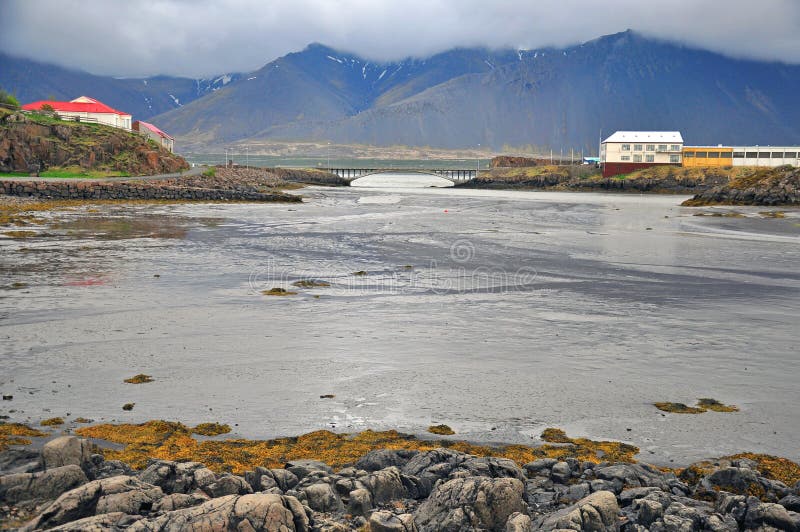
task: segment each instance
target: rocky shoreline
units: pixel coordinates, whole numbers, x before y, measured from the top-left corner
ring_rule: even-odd
[[[276,202],[299,202],[303,200],[298,196],[282,192],[289,182],[266,170],[238,168],[232,169],[216,168],[203,175],[191,175],[161,179],[99,180],[0,180],[0,195],[59,200],[166,200]]]
[[[683,203],[687,206],[728,205],[750,205],[771,206],[800,205],[800,169],[788,166],[771,169],[764,169],[751,174],[737,177],[722,185],[711,188],[696,195],[691,199]]]
[[[544,458],[521,464],[507,458],[474,455],[444,447],[423,451],[404,449],[375,449],[337,470],[318,460],[292,460],[277,468],[256,467],[239,475],[215,471],[198,462],[151,459],[138,472],[119,460],[108,460],[89,441],[68,435],[49,440],[40,451],[11,447],[0,454],[0,526],[26,530],[128,530],[132,531],[191,530],[262,530],[407,532],[484,530],[517,532],[537,530],[672,531],[800,530],[800,466],[791,462],[789,478],[771,464],[745,458],[701,462],[680,470],[666,470],[643,463],[582,461],[574,458]],[[778,479],[796,479],[790,486]]]

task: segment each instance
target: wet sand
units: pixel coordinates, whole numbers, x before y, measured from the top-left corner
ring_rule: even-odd
[[[765,219],[758,208],[689,209],[677,206],[687,197],[430,189],[307,188],[305,204],[107,205],[39,215],[55,218],[37,237],[0,239],[0,391],[15,398],[0,405],[0,413],[22,422],[69,414],[104,421],[178,420],[190,424],[211,421],[229,422],[237,435],[254,438],[294,435],[322,428],[344,431],[391,428],[421,434],[430,424],[445,423],[457,431],[455,438],[482,441],[536,443],[543,427],[559,426],[572,436],[625,440],[642,448],[641,459],[656,463],[679,463],[746,450],[799,459],[800,424],[797,347],[800,304],[800,211],[787,209],[785,218]],[[693,403],[701,396],[740,406],[741,413],[664,414],[651,405],[658,400]],[[304,289],[292,297],[264,297],[261,291],[306,278],[328,281],[332,287]],[[121,381],[138,373],[154,375],[153,383],[132,386]],[[696,217],[696,211],[745,213],[743,218]],[[123,413],[121,405],[136,402],[134,410]]]

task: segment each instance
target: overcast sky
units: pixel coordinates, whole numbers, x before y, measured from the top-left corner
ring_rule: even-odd
[[[604,0],[96,0],[0,0],[0,51],[101,74],[120,76],[177,75],[198,77],[233,71],[251,71],[288,52],[299,50],[315,41],[377,60],[391,60],[409,56],[423,56],[457,46],[474,46],[531,48],[570,45],[630,28],[651,36],[669,39],[733,56],[800,63],[800,0]]]

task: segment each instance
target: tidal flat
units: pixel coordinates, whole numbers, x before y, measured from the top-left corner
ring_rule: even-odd
[[[677,464],[749,450],[800,460],[799,360],[800,270],[800,210],[781,209],[782,216],[769,216],[763,207],[680,208],[685,196],[660,196],[441,189],[303,188],[303,204],[102,204],[38,213],[22,235],[0,235],[0,390],[13,398],[0,405],[8,420],[38,425],[41,420],[62,416],[68,428],[78,415],[102,423],[169,419],[192,425],[210,422],[230,424],[233,436],[265,439],[325,429],[341,432],[394,429],[423,436],[429,426],[447,424],[458,440],[536,444],[544,427],[559,427],[572,436],[628,442],[641,448],[640,459],[657,464]],[[657,410],[655,402],[695,403],[709,397],[740,410],[686,415]],[[278,287],[297,294],[268,298],[261,293]],[[134,386],[123,381],[140,373],[153,381]]]

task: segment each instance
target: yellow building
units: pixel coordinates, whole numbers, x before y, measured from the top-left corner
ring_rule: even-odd
[[[733,148],[720,146],[712,147],[684,146],[682,150],[683,167],[718,167],[733,166]]]

